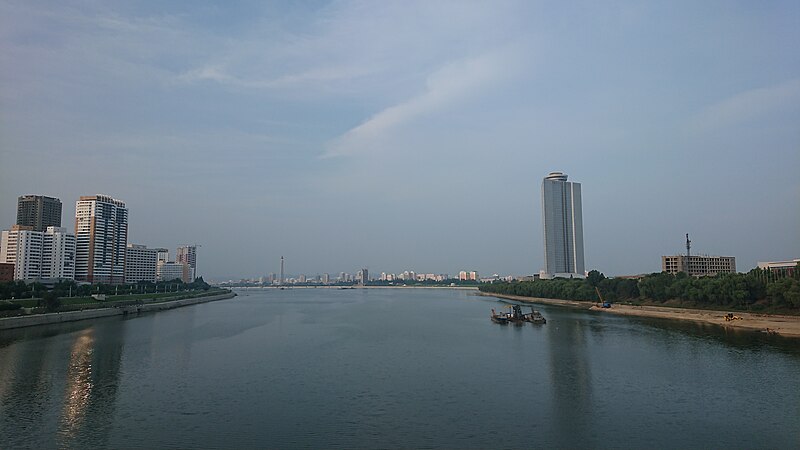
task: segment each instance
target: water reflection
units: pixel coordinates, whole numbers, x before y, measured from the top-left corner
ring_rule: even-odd
[[[63,439],[72,439],[83,423],[93,387],[92,378],[92,354],[94,346],[93,329],[89,328],[80,333],[76,338],[71,350],[68,370],[66,377],[66,386],[64,404],[59,429],[59,433]]]
[[[106,446],[109,438],[113,423],[117,392],[119,388],[120,368],[123,351],[125,321],[100,322],[89,330],[76,336],[70,360],[66,393],[68,403],[63,410],[58,436],[60,446]]]
[[[584,442],[582,431],[591,425],[592,397],[592,381],[590,365],[590,357],[587,353],[587,335],[586,324],[569,316],[557,321],[548,321],[547,327],[549,348],[552,416],[556,419],[554,433],[561,446],[578,448]]]

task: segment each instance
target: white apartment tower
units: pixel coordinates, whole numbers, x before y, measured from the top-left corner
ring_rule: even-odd
[[[542,182],[542,204],[544,237],[545,268],[541,273],[541,278],[568,277],[582,278],[585,276],[582,218],[581,183],[567,182],[567,175],[560,172],[551,172]]]
[[[67,233],[66,228],[62,227],[49,226],[43,234],[42,270],[41,268],[42,278],[61,279],[74,279],[75,275],[76,239],[74,235]]]
[[[76,246],[76,255],[75,276],[78,281],[84,281],[94,283],[123,283],[125,279],[125,265],[128,225],[128,211],[124,202],[105,195],[83,196],[76,203],[76,219],[75,224]]]
[[[76,247],[74,236],[67,233],[65,228],[50,226],[43,232],[36,231],[30,226],[14,225],[12,229],[3,231],[0,246],[0,262],[14,263],[14,279],[21,280],[52,279],[73,279]]]
[[[43,233],[34,231],[32,226],[26,226],[14,225],[11,230],[6,230],[2,231],[2,241],[0,249],[0,262],[14,263],[14,280],[36,279],[41,278],[41,273],[43,242]]]

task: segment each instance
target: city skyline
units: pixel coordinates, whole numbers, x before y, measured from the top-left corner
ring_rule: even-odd
[[[39,3],[11,0],[0,5],[0,207],[0,228],[13,225],[17,196],[32,194],[62,198],[64,218],[74,217],[72,198],[99,191],[124,199],[131,213],[128,243],[203,243],[199,275],[217,279],[273,273],[275,260],[283,254],[295,272],[330,273],[346,268],[410,267],[451,274],[468,267],[483,273],[535,274],[544,266],[539,191],[542,175],[558,169],[592,188],[582,195],[586,268],[614,275],[660,271],[660,256],[682,252],[684,233],[692,234],[698,253],[735,256],[741,272],[761,261],[789,260],[800,255],[800,184],[794,168],[800,166],[800,62],[794,57],[800,4],[786,1],[764,5],[745,2],[566,4],[440,2],[362,3],[357,2],[198,3],[121,2],[110,5],[77,2]]]

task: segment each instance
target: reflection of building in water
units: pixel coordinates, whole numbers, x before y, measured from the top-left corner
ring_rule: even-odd
[[[553,422],[559,428],[554,431],[560,443],[559,447],[579,448],[587,442],[583,433],[593,424],[592,409],[592,380],[589,360],[586,325],[576,320],[566,320],[555,326],[547,325],[550,347],[551,392],[553,397],[551,403],[553,408],[552,415],[557,419]]]
[[[106,447],[113,422],[123,345],[123,328],[119,321],[103,321],[77,335],[73,344],[67,375],[63,412],[59,425],[58,447]]]
[[[72,345],[68,370],[66,376],[66,392],[61,422],[59,431],[62,436],[68,438],[82,425],[93,386],[92,381],[92,351],[94,343],[93,329],[89,328],[80,333]]]

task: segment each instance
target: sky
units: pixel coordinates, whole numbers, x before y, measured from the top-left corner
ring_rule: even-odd
[[[60,1],[0,0],[0,229],[15,223],[17,197],[24,194],[52,195],[63,200],[63,225],[73,230],[75,202],[81,195],[106,194],[126,202],[129,209],[129,242],[155,247],[198,243],[198,274],[214,280],[257,276],[279,271],[279,257],[285,256],[287,273],[392,272],[534,274],[543,268],[540,182],[550,171],[561,171],[582,185],[586,268],[615,275],[660,272],[661,256],[684,251],[685,232],[691,234],[693,253],[736,256],[739,271],[747,271],[758,262],[800,257],[800,1],[539,2],[535,1],[225,1]]]

